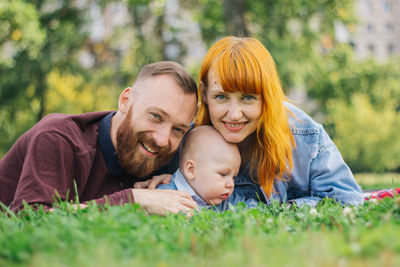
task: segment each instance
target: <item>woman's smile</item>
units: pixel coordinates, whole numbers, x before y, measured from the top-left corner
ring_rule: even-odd
[[[245,127],[247,122],[241,122],[237,123],[236,121],[236,123],[232,122],[222,121],[226,129],[233,132],[237,132],[241,130]]]

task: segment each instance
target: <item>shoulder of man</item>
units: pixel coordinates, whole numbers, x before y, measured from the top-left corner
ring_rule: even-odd
[[[113,111],[104,111],[102,112],[94,112],[79,114],[66,114],[56,113],[50,114],[44,117],[26,133],[32,137],[44,133],[54,133],[64,137],[78,143],[84,142],[94,146],[97,141],[96,138],[92,138],[98,135],[98,126],[100,121],[108,114]]]

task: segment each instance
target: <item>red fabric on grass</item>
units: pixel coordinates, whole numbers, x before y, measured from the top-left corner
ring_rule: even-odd
[[[400,188],[395,188],[393,189],[385,189],[376,191],[368,192],[364,192],[364,200],[368,200],[375,199],[380,200],[384,198],[389,197],[393,198],[395,193],[395,195],[399,195],[400,193]]]

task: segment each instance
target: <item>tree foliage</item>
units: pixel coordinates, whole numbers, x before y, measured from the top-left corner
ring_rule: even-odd
[[[357,93],[351,96],[346,102],[339,99],[332,99],[327,102],[327,122],[333,124],[334,141],[339,148],[343,156],[354,172],[373,172],[392,171],[400,168],[400,134],[397,132],[400,127],[400,115],[396,110],[397,102],[395,99],[389,98],[380,105],[373,105],[367,94]]]
[[[325,124],[344,157],[354,171],[391,171],[398,170],[400,166],[400,134],[397,130],[400,125],[400,116],[399,112],[400,104],[400,63],[396,61],[390,61],[386,63],[379,63],[372,59],[361,61],[354,61],[351,50],[345,47],[338,46],[325,56],[323,61],[317,62],[316,71],[308,74],[306,81],[310,96],[319,103],[319,109],[326,117]]]
[[[198,19],[204,41],[209,46],[218,39],[226,35],[250,36],[258,38],[267,48],[271,53],[277,64],[284,88],[289,89],[300,85],[305,74],[313,71],[314,61],[319,59],[321,52],[331,48],[334,42],[334,24],[338,21],[347,24],[354,21],[353,11],[353,0],[327,0],[321,1],[311,0],[291,1],[287,0],[281,1],[270,0],[264,1],[251,1],[227,0],[223,1],[211,0],[194,0]],[[236,29],[231,29],[234,24],[238,25]]]

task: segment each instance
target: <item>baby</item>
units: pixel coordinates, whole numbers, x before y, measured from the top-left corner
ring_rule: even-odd
[[[256,206],[258,202],[253,199],[245,201],[244,197],[236,195],[232,195],[234,187],[234,178],[238,173],[241,163],[241,159],[239,151],[236,145],[227,143],[221,135],[211,126],[200,126],[190,131],[185,137],[181,145],[179,153],[179,169],[173,174],[170,184],[159,184],[156,189],[170,189],[188,192],[199,207],[209,207],[218,205],[229,198],[229,200],[224,202],[226,204],[216,208],[219,210],[224,210],[228,208],[227,203],[236,204],[240,201],[244,202],[249,206]]]

